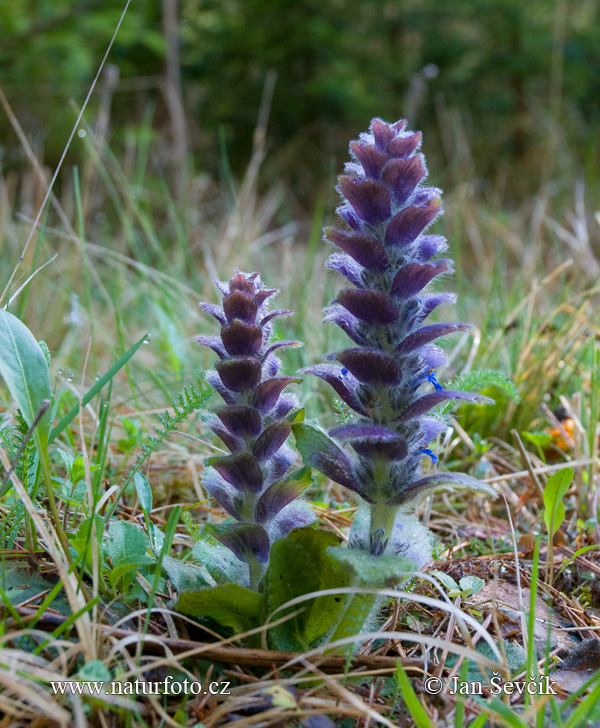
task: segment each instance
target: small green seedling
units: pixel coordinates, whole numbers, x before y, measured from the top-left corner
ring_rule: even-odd
[[[574,472],[572,468],[563,468],[552,475],[547,482],[544,491],[544,521],[546,526],[548,537],[548,547],[546,565],[546,573],[547,579],[551,577],[553,570],[553,539],[563,522],[565,517],[565,508],[563,500],[570,486],[574,476]]]
[[[445,573],[438,570],[430,571],[433,576],[437,577],[442,584],[448,589],[448,596],[452,598],[460,597],[465,598],[471,596],[482,589],[485,584],[484,580],[476,576],[469,575],[460,579],[458,585],[452,577]]]

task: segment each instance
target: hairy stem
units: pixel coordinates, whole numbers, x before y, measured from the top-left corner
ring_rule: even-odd
[[[396,517],[398,510],[398,506],[390,506],[382,500],[371,505],[370,510],[369,553],[374,556],[378,556],[384,553],[392,533]]]

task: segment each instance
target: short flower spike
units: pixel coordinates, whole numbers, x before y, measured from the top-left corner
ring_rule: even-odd
[[[211,458],[204,477],[204,487],[238,523],[216,529],[215,535],[241,559],[249,564],[250,585],[256,589],[266,565],[271,543],[294,528],[312,523],[314,516],[308,504],[297,498],[310,482],[310,478],[300,474],[288,477],[295,454],[287,443],[291,430],[291,420],[298,407],[297,397],[284,391],[289,384],[301,382],[296,378],[276,376],[281,364],[275,352],[287,346],[300,346],[297,341],[275,341],[271,335],[272,320],[291,311],[269,311],[268,303],[277,290],[265,288],[257,273],[248,274],[237,271],[229,282],[216,282],[222,294],[222,306],[205,303],[201,306],[221,324],[220,336],[197,338],[198,342],[211,348],[219,357],[214,370],[207,372],[207,379],[222,397],[226,405],[214,409],[208,426],[224,443],[231,454]]]

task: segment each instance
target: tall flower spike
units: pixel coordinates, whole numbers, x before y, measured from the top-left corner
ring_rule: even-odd
[[[207,372],[206,378],[224,400],[225,405],[214,409],[207,425],[223,442],[231,454],[210,459],[203,481],[207,490],[238,523],[221,527],[214,535],[240,559],[248,563],[250,586],[257,589],[268,559],[270,544],[293,529],[311,523],[315,518],[307,502],[296,499],[311,481],[303,472],[285,480],[295,456],[286,442],[291,432],[291,420],[298,406],[297,397],[284,391],[288,385],[300,382],[297,378],[277,376],[281,363],[274,352],[284,347],[301,346],[300,342],[272,340],[272,319],[291,311],[268,311],[268,301],[278,291],[265,288],[257,273],[247,274],[238,271],[229,282],[216,282],[223,295],[222,306],[205,303],[200,305],[221,324],[220,336],[198,336],[197,341],[215,351],[219,358],[213,371]]]
[[[331,438],[307,425],[293,426],[299,447],[306,461],[335,481],[357,492],[369,505],[367,535],[353,534],[353,546],[368,547],[373,556],[384,552],[391,538],[390,550],[409,552],[409,540],[414,539],[414,522],[410,527],[405,513],[424,492],[446,482],[484,489],[484,485],[469,476],[452,473],[423,476],[421,463],[424,457],[436,458],[427,445],[445,426],[430,414],[434,407],[447,400],[493,401],[476,394],[445,390],[438,382],[434,370],[446,362],[444,352],[433,343],[438,338],[470,327],[461,323],[424,325],[425,320],[439,304],[454,301],[454,294],[434,293],[428,289],[434,278],[452,271],[452,260],[433,258],[447,249],[445,238],[424,232],[441,212],[440,189],[421,186],[427,172],[423,156],[418,153],[422,134],[405,131],[406,121],[390,124],[374,118],[369,132],[350,144],[351,161],[337,188],[344,200],[337,211],[348,227],[325,229],[325,238],[340,250],[329,258],[328,267],[341,273],[352,285],[343,289],[325,314],[325,319],[337,323],[351,338],[354,346],[326,357],[336,363],[317,365],[304,370],[326,380],[356,414],[353,422],[331,430]],[[340,447],[334,440],[350,445],[351,451]]]

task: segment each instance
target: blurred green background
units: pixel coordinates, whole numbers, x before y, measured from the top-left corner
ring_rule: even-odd
[[[472,342],[458,342],[454,372],[463,366],[501,369],[517,383],[528,382],[519,411],[494,409],[503,422],[528,427],[544,396],[550,402],[583,388],[579,372],[596,332],[600,223],[600,4],[595,0],[348,0],[132,0],[36,230],[32,226],[75,122],[123,12],[126,0],[12,0],[0,3],[0,261],[5,285],[19,260],[7,296],[31,279],[10,307],[49,345],[58,367],[81,373],[91,344],[87,377],[105,369],[148,330],[153,340],[136,359],[144,373],[129,377],[132,401],[158,407],[213,358],[193,343],[197,333],[212,333],[212,322],[198,309],[198,300],[216,300],[212,279],[229,277],[233,269],[259,270],[267,283],[282,289],[278,305],[297,312],[282,324],[282,336],[304,340],[306,346],[287,355],[289,371],[314,362],[346,341],[335,327],[321,325],[322,308],[333,299],[341,280],[323,269],[331,247],[321,242],[322,227],[335,221],[335,180],[348,156],[348,145],[377,115],[390,122],[405,117],[413,128],[422,130],[431,184],[443,187],[445,212],[435,229],[448,237],[457,270],[449,287],[458,293],[458,304],[443,314],[476,324]],[[304,398],[316,397],[312,382],[304,383]],[[330,410],[320,389],[320,409]]]
[[[249,162],[260,105],[274,81],[268,114],[266,171],[286,189],[290,202],[312,214],[312,205],[346,155],[347,140],[357,135],[375,114],[389,121],[404,117],[426,134],[429,167],[446,172],[440,181],[470,179],[479,191],[501,196],[506,203],[518,203],[548,184],[572,187],[575,177],[596,183],[600,134],[600,3],[594,0],[380,0],[132,0],[86,118],[109,109],[111,148],[126,151],[128,133],[143,125],[161,140],[165,170],[171,157],[193,151],[195,169],[217,177],[227,167],[240,174]],[[13,0],[0,3],[0,86],[40,158],[51,168],[58,162],[78,105],[82,103],[123,9],[124,0]],[[0,118],[2,166],[6,172],[25,164],[23,149],[4,113]],[[173,12],[177,14],[178,43],[169,43]],[[74,144],[69,159],[76,162],[82,147]],[[174,83],[175,95],[168,95],[169,80]]]

